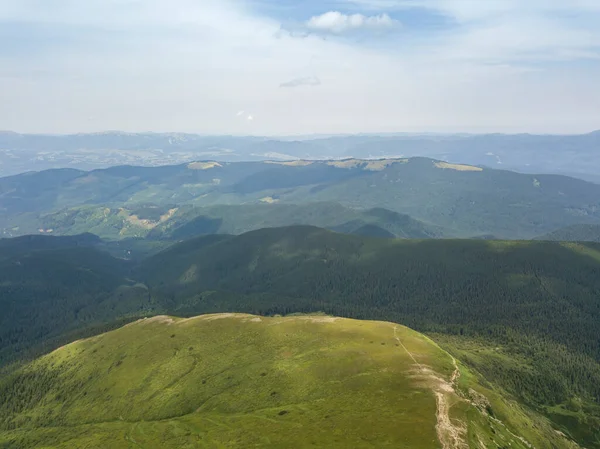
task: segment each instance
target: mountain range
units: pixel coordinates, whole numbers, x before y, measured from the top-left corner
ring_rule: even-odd
[[[310,136],[279,138],[257,137],[213,136],[177,133],[141,133],[107,132],[91,134],[59,135],[36,135],[0,132],[0,177],[28,171],[67,167],[89,170],[119,165],[170,165],[209,159],[223,162],[268,160],[368,158],[413,157],[420,156],[460,163],[512,170],[527,173],[545,173],[562,174],[599,182],[600,157],[597,151],[600,145],[600,132],[577,135],[488,134],[484,135],[456,134],[413,134]]]
[[[291,208],[263,208],[265,221],[276,225],[311,224],[335,228],[357,219],[356,227],[374,224],[400,237],[403,231],[393,231],[400,213],[423,223],[424,232],[434,236],[471,237],[483,235],[514,239],[536,237],[566,226],[600,223],[600,185],[565,176],[553,175],[534,175],[456,164],[425,158],[365,160],[221,163],[213,161],[161,167],[138,167],[124,166],[87,172],[71,169],[50,170],[0,178],[0,232],[7,237],[36,232],[54,232],[55,225],[62,233],[90,232],[76,223],[84,222],[106,228],[103,223],[117,223],[112,231],[101,232],[142,237],[155,228],[177,228],[196,220],[209,220],[203,225],[217,227],[211,220],[229,221],[231,214],[239,214],[237,231],[225,226],[223,232],[238,232],[258,227],[256,216],[246,226],[242,224],[251,214],[248,209],[190,209],[217,206],[261,205],[266,206],[300,205],[310,208],[309,203],[337,203],[360,212],[346,213],[347,220],[336,218],[337,214],[312,214],[316,219],[300,221]],[[375,223],[364,215],[373,215],[372,209],[379,210]],[[73,222],[73,229],[63,224]]]
[[[600,184],[569,176],[501,170],[484,163],[457,163],[450,151],[442,157],[389,157],[386,152],[403,145],[437,151],[487,143],[498,163],[501,148],[522,148],[525,161],[527,143],[547,142],[549,151],[595,141],[599,134],[566,137],[559,144],[556,136],[355,136],[282,141],[228,137],[230,146],[254,145],[252,161],[224,160],[246,155],[240,148],[202,161],[195,158],[197,145],[219,145],[220,139],[187,135],[103,133],[98,135],[39,137],[0,134],[25,155],[30,144],[61,146],[69,156],[84,144],[94,156],[106,145],[129,149],[134,162],[145,147],[189,148],[190,154],[152,150],[169,156],[156,166],[121,165],[97,169],[86,157],[70,167],[35,171],[0,177],[0,377],[0,448],[169,447],[291,447],[404,447],[446,449],[600,448]],[[371,151],[362,158],[345,157],[360,150],[360,141]],[[331,158],[308,158],[327,147]],[[0,152],[17,161],[14,150]]]

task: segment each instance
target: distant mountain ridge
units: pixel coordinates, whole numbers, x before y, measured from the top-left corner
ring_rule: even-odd
[[[600,185],[560,175],[530,175],[463,164],[454,164],[427,158],[389,158],[374,160],[349,159],[324,161],[256,162],[221,163],[216,161],[194,162],[182,165],[157,167],[121,166],[87,172],[68,169],[52,170],[0,178],[0,228],[6,232],[23,222],[23,217],[37,217],[76,207],[93,205],[116,209],[132,210],[147,205],[164,210],[166,220],[173,210],[184,206],[207,207],[220,205],[338,203],[348,208],[366,210],[376,208],[386,209],[450,231],[451,235],[465,237],[481,235],[493,235],[499,238],[531,238],[571,224],[600,224]],[[288,221],[277,225],[295,224]],[[77,232],[90,232],[88,228]]]
[[[307,159],[319,159],[413,157],[427,157],[461,163],[514,170],[526,173],[549,173],[569,175],[600,183],[600,156],[597,151],[600,131],[577,135],[485,134],[406,133],[376,135],[370,134],[331,136],[270,137],[210,136],[185,133],[132,133],[111,131],[89,134],[57,135],[33,135],[8,132],[0,134],[0,175],[9,175],[34,170],[68,167],[94,169],[126,164],[156,166],[191,162],[195,160],[214,159],[220,162]]]

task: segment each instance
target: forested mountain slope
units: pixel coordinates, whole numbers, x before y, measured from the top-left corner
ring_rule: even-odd
[[[435,238],[453,236],[453,231],[419,221],[403,214],[380,208],[365,210],[348,208],[334,202],[322,202],[298,204],[261,203],[248,205],[224,205],[201,207],[186,205],[141,205],[128,207],[82,206],[36,216],[25,214],[14,217],[4,235],[37,233],[41,228],[45,235],[71,235],[91,232],[105,239],[120,240],[131,238],[147,238],[153,240],[180,240],[208,234],[238,234],[263,228],[296,225],[310,225],[332,229],[340,232],[353,233],[370,224],[386,230],[392,237],[407,238]]]
[[[595,338],[600,303],[596,297],[600,284],[600,245],[567,244],[548,242],[511,242],[472,240],[388,240],[342,235],[316,228],[299,226],[255,231],[236,237],[203,237],[178,244],[142,262],[135,276],[144,280],[159,295],[164,288],[166,296],[182,298],[204,291],[221,290],[246,294],[281,295],[298,298],[298,302],[276,312],[301,311],[307,298],[332,312],[373,315],[380,306],[412,326],[436,328],[446,326],[458,331],[461,326],[478,327],[487,331],[491,325],[508,326],[520,331],[546,334],[548,322],[552,322],[554,333],[565,343],[580,344],[570,336],[573,331],[565,322],[564,313],[588,329],[586,350],[593,356],[600,356],[600,347]]]
[[[187,447],[316,447],[349,448],[396,447],[449,449],[495,447],[557,449],[578,447],[565,437],[554,431],[547,420],[495,391],[425,336],[390,322],[357,321],[323,316],[272,318],[223,313],[184,319],[161,316],[135,322],[113,332],[70,344],[24,367],[0,381],[0,446],[13,448],[44,447],[176,448]]]
[[[16,358],[25,357],[32,351],[37,352],[55,347],[57,343],[67,341],[69,332],[77,332],[89,327],[103,328],[133,312],[138,315],[148,301],[148,292],[126,277],[129,267],[127,263],[91,246],[81,245],[91,241],[87,236],[65,237],[34,236],[0,241],[0,333],[0,366]]]
[[[101,244],[102,241],[97,235],[89,234],[83,234],[71,236],[63,236],[27,235],[20,237],[9,239],[0,239],[0,259],[5,259],[15,254],[21,254],[32,251],[59,249],[78,247],[92,247]]]
[[[20,214],[30,220],[40,215],[84,205],[100,205],[109,209],[133,209],[149,205],[161,208],[163,220],[168,221],[171,211],[183,205],[201,206],[272,203],[299,204],[317,202],[336,202],[348,207],[364,209],[385,208],[457,232],[459,236],[490,234],[503,238],[529,238],[572,224],[600,224],[600,185],[558,175],[529,175],[499,170],[447,163],[425,158],[406,159],[272,162],[244,162],[234,163],[198,162],[177,166],[149,167],[116,167],[88,172],[73,170],[52,170],[4,178],[0,178],[0,227],[6,233],[18,225]],[[90,231],[82,228],[78,232]]]
[[[593,242],[600,242],[600,225],[573,225],[571,226],[565,227],[536,238],[537,240],[560,241],[570,241]]]

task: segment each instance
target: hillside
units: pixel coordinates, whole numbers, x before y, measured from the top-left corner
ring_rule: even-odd
[[[112,326],[114,321],[144,308],[148,303],[148,292],[127,278],[127,273],[130,268],[124,260],[114,258],[105,252],[85,244],[96,243],[97,238],[90,239],[86,236],[64,237],[32,236],[13,239],[0,240],[0,337],[0,366],[12,360],[34,354],[42,350],[53,349],[59,343],[69,339],[69,333],[77,334],[86,328],[104,329]]]
[[[472,447],[549,448],[573,448],[577,447],[552,429],[546,420],[482,385],[476,376],[425,336],[393,323],[358,321],[321,316],[274,318],[226,314],[183,319],[160,316],[131,324],[116,331],[67,345],[0,380],[0,446],[15,448],[37,447],[76,448],[83,447],[146,448],[215,447],[396,447],[453,449]]]
[[[552,232],[536,238],[536,240],[561,241],[600,242],[600,225],[572,225]]]
[[[339,203],[346,207],[366,210],[380,207],[449,230],[455,235],[464,237],[489,234],[504,238],[531,238],[571,224],[600,224],[600,185],[562,176],[550,175],[531,175],[471,166],[451,164],[430,159],[407,159],[271,162],[240,162],[236,163],[196,162],[178,166],[148,167],[116,167],[88,172],[73,170],[52,170],[4,178],[0,178],[0,229],[6,235],[26,224],[37,223],[38,217],[73,208],[97,206],[97,211],[85,209],[98,219],[99,210],[106,210],[105,214],[117,223],[126,220],[142,228],[147,226],[146,221],[166,223],[177,209],[187,205],[192,206],[303,204],[319,202]],[[151,219],[128,212],[140,209],[151,214]],[[79,227],[75,233],[92,232],[91,228]],[[45,223],[42,228],[47,233],[50,223]],[[162,215],[153,217],[158,209]]]
[[[176,299],[180,311],[193,315],[195,307],[207,307],[211,302],[187,303],[200,291],[225,291],[247,295],[259,295],[265,305],[263,311],[281,313],[313,310],[314,306],[332,313],[372,318],[382,312],[414,327],[436,329],[441,326],[447,330],[480,326],[487,331],[492,326],[509,326],[517,331],[546,336],[549,319],[555,336],[563,343],[575,346],[587,339],[586,348],[592,356],[600,358],[600,346],[595,337],[600,320],[596,292],[599,288],[600,246],[593,244],[538,242],[511,242],[476,240],[386,240],[339,234],[308,226],[256,230],[239,236],[203,237],[183,242],[143,261],[134,275],[149,285],[154,294]],[[569,310],[570,318],[583,325],[574,339],[572,324],[565,323],[564,309]],[[291,302],[282,307],[270,303],[269,295],[289,298]]]
[[[55,249],[81,247],[93,247],[101,244],[101,240],[97,235],[89,234],[83,234],[71,236],[61,236],[57,237],[44,235],[27,235],[11,239],[5,238],[0,238],[0,259],[5,259],[15,254],[19,254],[29,251],[50,250]]]
[[[365,227],[372,226],[386,230],[389,237],[410,238],[438,238],[452,235],[451,231],[416,220],[408,216],[384,209],[361,210],[344,207],[335,202],[301,204],[259,204],[230,206],[226,205],[205,207],[168,205],[164,206],[144,205],[127,208],[110,208],[102,206],[81,206],[44,215],[34,218],[29,215],[19,217],[6,232],[12,234],[35,233],[42,229],[45,235],[73,235],[90,232],[105,239],[120,240],[135,238],[147,238],[151,240],[181,240],[208,234],[239,234],[267,227],[277,227],[295,225],[312,225],[351,234]]]

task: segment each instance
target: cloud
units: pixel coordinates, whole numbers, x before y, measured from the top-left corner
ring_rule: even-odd
[[[377,11],[405,10],[414,8],[436,10],[453,17],[465,20],[472,20],[515,11],[521,13],[532,12],[537,14],[542,13],[571,12],[600,12],[600,3],[596,0],[530,0],[526,1],[520,0],[338,0],[338,3],[346,6],[353,5],[366,10]]]
[[[261,135],[395,131],[483,131],[576,132],[596,128],[600,109],[600,61],[595,60],[600,50],[600,1],[594,0],[343,0],[296,2],[292,14],[282,14],[283,2],[276,0],[0,0],[0,120],[2,127],[27,132],[83,132],[110,129],[197,132],[216,134],[257,134]],[[402,23],[402,33],[377,33],[390,29],[388,22]],[[315,85],[322,81],[318,89],[290,87]],[[295,24],[303,33],[288,32]],[[270,4],[272,8],[259,8],[256,4]]]
[[[239,112],[235,115],[238,117],[242,116],[243,114],[244,116],[245,111],[241,110],[242,111],[237,111]]]
[[[319,78],[315,76],[310,76],[308,77],[303,77],[295,78],[289,81],[280,84],[280,88],[291,88],[303,86],[318,86],[322,84]]]
[[[383,14],[371,16],[366,16],[362,14],[357,14],[347,15],[337,11],[331,11],[320,15],[311,17],[306,23],[306,27],[311,30],[316,31],[336,33],[342,33],[354,30],[364,29],[375,30],[391,29],[399,23],[387,14]]]
[[[600,21],[600,1],[593,0],[484,0],[338,0],[343,5],[373,12],[393,11],[400,16],[410,10],[418,10],[420,14],[430,14],[447,19],[437,34],[433,33],[427,38],[430,54],[436,58],[451,59],[487,64],[491,63],[506,64],[525,63],[534,64],[539,62],[600,59],[600,29],[597,25]]]

